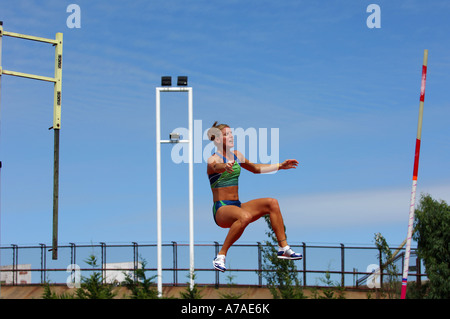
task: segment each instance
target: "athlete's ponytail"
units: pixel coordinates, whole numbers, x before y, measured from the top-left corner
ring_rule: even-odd
[[[208,131],[208,136],[211,141],[214,141],[216,137],[220,136],[221,135],[221,131],[223,128],[230,127],[226,124],[218,124],[218,121],[215,121],[211,128]]]

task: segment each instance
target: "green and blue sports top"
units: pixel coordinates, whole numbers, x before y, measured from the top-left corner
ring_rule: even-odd
[[[233,166],[233,172],[231,173],[225,171],[222,173],[218,173],[208,174],[209,179],[211,188],[218,188],[234,186],[238,186],[238,180],[240,175],[241,169],[237,156],[234,153],[234,158],[235,160]],[[223,157],[224,163],[227,163],[227,160],[222,154],[217,154]]]
[[[212,189],[217,188],[233,186],[238,186],[238,179],[240,175],[241,169],[237,156],[234,154],[235,161],[233,165],[233,172],[231,173],[228,172],[208,174],[209,179]],[[214,219],[217,225],[216,214],[220,207],[230,205],[241,207],[241,202],[238,200],[233,201],[227,200],[222,200],[214,202],[212,210]],[[217,155],[221,155],[226,164],[227,160],[223,155],[219,154]]]

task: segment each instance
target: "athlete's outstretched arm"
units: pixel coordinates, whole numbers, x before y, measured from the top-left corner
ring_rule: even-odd
[[[235,151],[238,158],[241,162],[241,166],[247,170],[255,174],[268,173],[276,171],[283,169],[289,169],[294,168],[294,169],[298,166],[299,162],[294,159],[290,159],[286,160],[281,163],[273,164],[257,164],[250,161],[246,158],[239,151]]]

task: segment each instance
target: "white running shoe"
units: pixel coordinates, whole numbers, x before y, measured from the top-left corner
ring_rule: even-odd
[[[218,256],[214,259],[213,264],[214,268],[219,271],[224,272],[226,271],[225,260],[225,255],[216,255]]]
[[[279,247],[278,254],[277,252],[277,257],[281,259],[295,260],[299,260],[302,259],[302,254],[296,253],[288,246],[284,248]]]

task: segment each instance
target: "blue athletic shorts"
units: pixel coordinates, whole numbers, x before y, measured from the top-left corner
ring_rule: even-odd
[[[219,208],[223,206],[232,205],[239,207],[241,207],[241,202],[238,200],[232,201],[234,200],[222,200],[214,202],[212,210],[213,212],[214,221],[215,221],[217,225],[216,216],[216,214]]]

